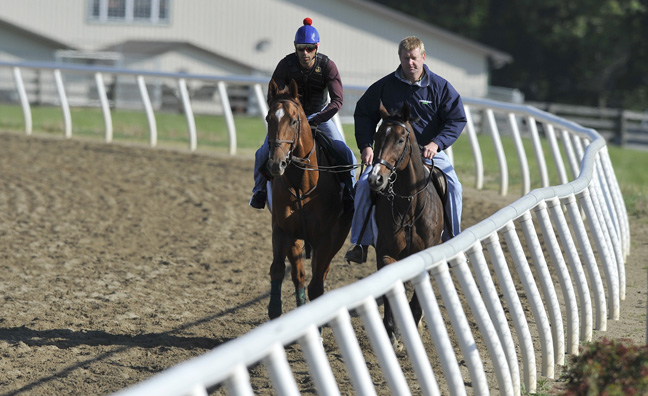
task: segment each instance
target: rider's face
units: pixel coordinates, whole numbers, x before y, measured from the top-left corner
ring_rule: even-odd
[[[423,72],[423,66],[425,59],[425,53],[421,54],[420,48],[416,48],[408,51],[404,50],[399,54],[402,71],[405,78],[411,82],[417,81],[421,76]]]
[[[299,60],[301,66],[305,68],[309,68],[313,66],[317,52],[317,45],[313,44],[305,45],[307,44],[295,44],[295,50]]]

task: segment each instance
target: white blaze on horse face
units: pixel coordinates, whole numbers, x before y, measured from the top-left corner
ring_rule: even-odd
[[[277,122],[280,122],[281,119],[285,114],[284,110],[281,106],[280,109],[279,107],[275,113],[275,116],[277,120]]]
[[[383,164],[377,163],[378,164],[374,164],[372,169],[370,173],[376,176],[377,175],[380,173],[380,168],[381,166],[382,168]],[[392,127],[390,126],[386,126],[385,131],[385,136],[382,141],[386,140],[387,136],[392,132]]]

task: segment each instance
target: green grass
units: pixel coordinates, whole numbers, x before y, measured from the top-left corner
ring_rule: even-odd
[[[608,150],[630,215],[642,216],[648,214],[648,160],[648,153],[609,145]],[[224,116],[196,115],[195,119],[199,151],[227,152],[229,145],[228,132]],[[113,110],[111,114],[113,122],[113,140],[147,144],[149,126],[143,111]],[[158,132],[159,145],[173,145],[181,147],[188,145],[187,123],[183,114],[157,112],[155,116]],[[265,136],[265,127],[261,117],[235,116],[237,138],[237,151],[246,154],[253,153],[261,144]],[[97,108],[71,108],[72,135],[100,139],[104,139],[104,125],[101,110]],[[63,134],[64,126],[62,113],[59,107],[32,106],[33,134]],[[467,138],[464,133],[453,146],[455,167],[460,178],[465,185],[473,186],[475,181],[473,157]],[[484,189],[499,190],[499,167],[491,139],[485,135],[479,135],[484,165]],[[520,194],[522,180],[512,140],[503,136],[502,141],[507,158],[509,177],[509,194]],[[24,132],[24,122],[21,108],[17,106],[0,105],[0,131]],[[525,149],[529,157],[529,169],[531,176],[531,189],[540,187],[538,167],[532,157],[533,150],[529,139],[524,139]],[[559,179],[545,141],[544,150],[551,184],[559,184]],[[350,147],[357,153],[352,125],[343,125],[345,137]],[[565,160],[566,171],[571,179],[569,167]]]
[[[149,141],[149,125],[144,111],[112,110],[113,140],[145,143]],[[196,131],[199,149],[227,151],[229,147],[229,140],[227,126],[224,117],[208,115],[195,115]],[[155,116],[158,140],[162,144],[188,145],[188,126],[183,113],[157,112]],[[106,136],[102,112],[97,108],[71,108],[72,135],[102,139]],[[63,135],[64,121],[61,108],[39,106],[31,108],[33,133],[57,134]],[[237,116],[234,121],[237,132],[237,146],[243,149],[260,146],[265,136],[265,128],[261,117],[243,117]],[[0,105],[0,129],[4,131],[21,132],[25,130],[22,109],[17,106]]]

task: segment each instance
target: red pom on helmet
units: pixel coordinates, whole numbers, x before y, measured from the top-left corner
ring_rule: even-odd
[[[307,17],[307,18],[304,19],[303,22],[304,25],[312,25],[312,19]]]

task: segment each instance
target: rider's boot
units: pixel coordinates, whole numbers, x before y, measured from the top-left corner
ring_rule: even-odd
[[[265,206],[267,198],[267,192],[264,190],[260,190],[256,192],[255,192],[251,198],[249,205],[250,206],[257,209],[263,209]]]
[[[343,212],[346,213],[354,213],[354,200],[355,192],[351,178],[351,174],[349,173],[343,176],[342,190],[342,194]]]

